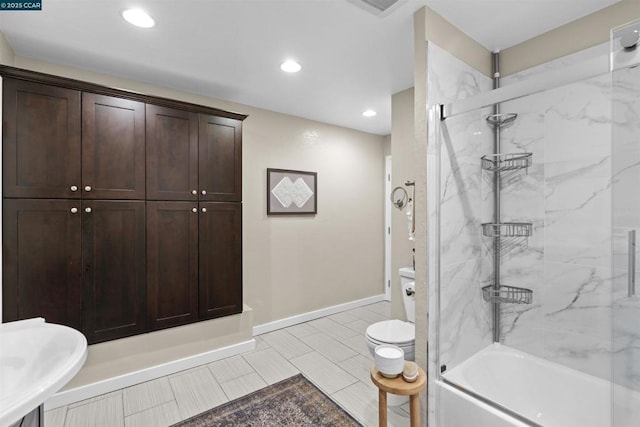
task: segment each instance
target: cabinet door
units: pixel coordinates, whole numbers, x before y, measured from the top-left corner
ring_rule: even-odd
[[[199,196],[201,201],[242,201],[242,122],[238,120],[204,115],[200,115],[199,138]]]
[[[152,330],[164,328],[197,321],[198,305],[198,203],[186,202],[147,202],[147,297],[148,327]]]
[[[145,199],[145,105],[139,102],[84,92],[82,96],[82,197],[88,199]]]
[[[212,318],[242,312],[242,212],[240,203],[200,203],[199,224],[199,311],[200,319]]]
[[[186,111],[156,106],[147,104],[146,109],[146,146],[147,200],[185,200],[198,201],[198,115]]]
[[[145,290],[145,203],[141,201],[83,201],[82,218],[82,254],[84,267],[83,278],[83,331],[90,343],[94,343],[145,332],[146,297]]]
[[[3,88],[3,195],[7,197],[46,198],[80,198],[80,172],[80,92],[36,83],[5,78]]]
[[[66,200],[4,199],[3,207],[3,322],[43,316],[48,322],[63,324],[81,330],[81,224],[80,201]]]

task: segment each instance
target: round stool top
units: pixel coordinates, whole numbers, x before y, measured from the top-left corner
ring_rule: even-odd
[[[401,375],[399,377],[390,379],[383,376],[378,372],[374,364],[370,370],[370,375],[373,382],[378,388],[386,392],[399,395],[416,395],[425,387],[427,380],[426,374],[422,368],[418,366],[418,379],[414,382],[411,383],[404,380]]]

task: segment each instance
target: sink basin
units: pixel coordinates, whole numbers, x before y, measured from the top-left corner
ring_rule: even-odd
[[[87,354],[87,343],[83,334],[69,327],[45,322],[42,317],[0,324],[0,426],[4,427],[14,423],[39,406],[73,378],[85,362]]]

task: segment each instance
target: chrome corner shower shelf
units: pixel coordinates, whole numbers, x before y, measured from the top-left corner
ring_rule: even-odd
[[[482,288],[483,298],[486,302],[514,303],[517,304],[532,304],[532,290],[523,288],[501,285],[498,289],[494,289],[492,285],[489,285]]]
[[[516,222],[507,222],[499,224],[489,223],[482,223],[482,232],[485,237],[530,237],[532,234],[532,223]]]
[[[511,123],[517,118],[518,114],[516,113],[499,113],[495,114],[491,114],[486,117],[487,122],[497,127],[501,127]]]
[[[498,172],[515,170],[528,168],[531,164],[532,153],[508,153],[506,154],[493,154],[483,155],[481,158],[482,169],[492,172]]]

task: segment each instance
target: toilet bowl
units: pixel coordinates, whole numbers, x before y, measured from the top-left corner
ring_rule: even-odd
[[[366,343],[373,357],[375,349],[378,345],[387,344],[391,344],[401,348],[404,352],[405,360],[411,361],[415,360],[415,329],[414,324],[395,319],[375,323],[369,326],[366,331]]]
[[[365,336],[366,342],[372,356],[373,356],[376,346],[383,344],[390,344],[402,348],[405,354],[405,360],[411,361],[415,360],[415,274],[413,268],[405,267],[399,270],[400,274],[404,308],[408,321],[404,321],[396,319],[382,321],[372,324],[367,328]]]

